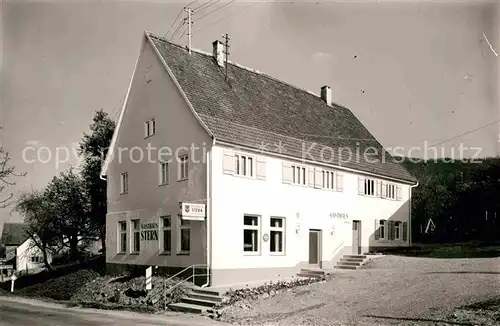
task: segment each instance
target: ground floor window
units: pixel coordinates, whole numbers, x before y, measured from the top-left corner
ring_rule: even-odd
[[[139,253],[140,251],[140,220],[136,219],[131,221],[132,237],[132,242],[131,253]]]
[[[395,221],[394,226],[394,234],[395,240],[400,240],[401,236],[401,232],[400,228],[401,222],[397,221]]]
[[[190,221],[188,220],[184,220],[180,217],[179,230],[179,235],[181,235],[177,238],[179,239],[178,248],[179,253],[183,253],[186,254],[190,252]]]
[[[385,220],[380,220],[379,231],[379,239],[385,239],[386,235],[386,227],[387,221]]]
[[[249,253],[258,253],[260,248],[258,244],[259,236],[259,227],[260,229],[259,221],[260,217],[258,216],[244,215],[243,244],[244,252]]]
[[[161,249],[163,254],[170,254],[171,250],[171,217],[169,216],[163,216],[162,218],[161,216],[162,234],[161,232],[162,247]]]
[[[284,247],[285,219],[281,217],[270,217],[270,252],[275,253],[284,253]]]
[[[126,253],[127,251],[127,225],[125,221],[120,221],[119,224],[119,242],[118,249],[120,253]]]

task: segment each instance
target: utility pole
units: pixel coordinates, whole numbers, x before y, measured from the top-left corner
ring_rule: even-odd
[[[188,40],[188,52],[191,53],[191,48],[192,30],[192,17],[191,19],[192,12],[190,8],[186,6],[185,10],[187,13],[187,18],[185,18],[185,23],[187,20],[188,28],[188,34],[187,32]]]
[[[224,51],[225,57],[225,74],[226,82],[228,79],[228,65],[229,49],[230,45],[229,44],[230,38],[228,34],[227,33],[221,37],[225,39],[224,45],[225,49]]]

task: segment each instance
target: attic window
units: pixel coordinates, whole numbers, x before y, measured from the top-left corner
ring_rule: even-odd
[[[155,134],[156,128],[155,120],[153,117],[145,122],[145,138],[149,137]]]

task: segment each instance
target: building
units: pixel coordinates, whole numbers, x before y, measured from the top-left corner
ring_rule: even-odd
[[[4,223],[2,234],[0,241],[1,244],[5,246],[6,250],[6,254],[5,261],[7,265],[12,265],[14,270],[20,272],[38,271],[44,267],[42,252],[36,246],[27,233],[27,225],[23,223]],[[48,253],[48,261],[51,262],[52,257]]]
[[[212,54],[186,48],[146,32],[112,141],[101,174],[107,181],[108,211],[106,222],[106,260],[110,270],[144,266],[180,269],[196,264],[208,266],[210,273],[209,286],[220,286],[255,283],[294,276],[301,267],[332,268],[343,254],[359,254],[379,248],[410,245],[410,208],[411,189],[418,181],[390,156],[350,110],[333,103],[330,87],[323,87],[319,96],[258,72],[224,60],[222,43],[214,41]]]

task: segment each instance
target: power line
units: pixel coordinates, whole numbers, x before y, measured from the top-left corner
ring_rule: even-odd
[[[481,126],[463,133],[455,136],[448,139],[446,139],[430,146],[428,147],[434,147],[450,141],[461,137],[472,133],[498,123],[500,122],[500,120],[497,120],[490,123]]]
[[[242,12],[243,10],[255,5],[255,2],[254,2],[237,11],[225,16],[210,23],[206,25],[205,26],[195,30],[193,33],[196,32],[200,31],[205,28],[212,25],[216,24],[231,17],[236,15]]]
[[[202,16],[197,19],[198,20],[199,20],[219,10],[231,4],[237,0],[233,0],[229,2],[220,7],[213,10]]]
[[[170,32],[170,31],[181,15],[184,9],[182,9],[179,13],[175,20],[174,21],[165,34],[165,37],[167,37],[169,32]]]
[[[172,35],[171,34],[170,40],[172,40],[182,27],[184,25],[184,21],[183,23],[179,24],[177,28]]]
[[[222,0],[217,0],[214,2],[213,2],[214,0],[210,0],[193,9],[193,14],[195,14],[201,11],[201,10],[205,10],[211,6],[221,1]],[[208,3],[208,7],[207,5]],[[203,7],[205,8],[202,8]]]
[[[182,40],[182,38],[186,33],[188,30],[188,28],[185,28],[184,31],[180,36],[180,37],[177,38],[177,41],[180,41],[181,38]]]

